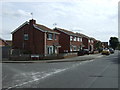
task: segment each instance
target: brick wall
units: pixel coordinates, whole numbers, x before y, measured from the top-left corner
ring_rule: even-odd
[[[56,30],[59,34],[60,32],[59,38],[59,43],[61,46],[61,48],[59,50],[60,53],[63,53],[66,49],[69,53],[70,49],[70,36],[62,32],[61,33],[60,31],[55,29],[55,32]]]
[[[44,33],[38,30],[36,30],[31,24],[29,25],[25,25],[18,30],[14,33],[13,34],[13,48],[16,49],[20,49],[27,50],[34,54],[43,54],[44,52]],[[24,40],[24,34],[28,34],[28,40]]]
[[[85,37],[82,38],[82,39],[84,47],[84,49],[88,49],[88,39]]]

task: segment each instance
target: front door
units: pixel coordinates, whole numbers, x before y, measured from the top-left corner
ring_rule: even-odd
[[[47,51],[48,49],[48,54],[53,54],[53,46],[48,46]]]

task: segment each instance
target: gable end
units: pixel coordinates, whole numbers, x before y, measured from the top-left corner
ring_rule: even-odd
[[[30,23],[26,21],[25,23],[24,23],[12,32],[10,33],[13,34],[14,33],[22,27],[27,24],[28,24]]]

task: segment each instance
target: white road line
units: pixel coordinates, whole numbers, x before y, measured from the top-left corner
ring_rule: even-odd
[[[74,64],[71,66],[67,68],[61,69],[56,69],[53,71],[48,73],[44,72],[41,73],[43,73],[42,77],[40,77],[38,78],[36,74],[40,74],[38,73],[40,72],[32,73],[32,76],[33,74],[32,80],[25,82],[21,83],[23,84],[18,84],[7,88],[6,90],[7,90],[21,86],[25,85],[26,84],[31,83],[37,81],[38,81],[45,78],[53,75],[64,71],[70,69],[72,69],[82,64],[86,64],[84,63],[95,61],[93,60],[89,60],[91,61],[86,61],[75,64]],[[41,75],[39,75],[39,76],[40,76]]]
[[[23,84],[18,84],[7,88],[6,90],[10,90],[9,89],[18,87],[23,85],[37,81],[45,78],[49,76],[53,76],[51,75],[56,74],[63,71],[67,70],[68,68],[64,69],[57,69],[53,72],[47,73],[45,73],[45,75],[39,78],[33,77],[33,80],[32,80],[25,82],[21,83]]]

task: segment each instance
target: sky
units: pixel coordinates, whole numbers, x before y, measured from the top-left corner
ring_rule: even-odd
[[[33,19],[35,19],[38,24],[41,24],[46,26],[52,29],[55,27],[63,28],[71,31],[76,32],[82,33],[90,37],[92,37],[103,42],[108,42],[111,36],[112,37],[118,37],[118,4],[119,0],[48,0],[50,1],[46,0],[1,0],[0,3],[0,12],[1,10],[0,17],[0,26],[1,24],[0,31],[0,37],[6,40],[12,40],[12,37],[11,32],[15,30],[18,27],[25,22],[30,20],[32,17],[30,13],[33,13]],[[54,24],[55,23],[58,25],[54,26]]]

